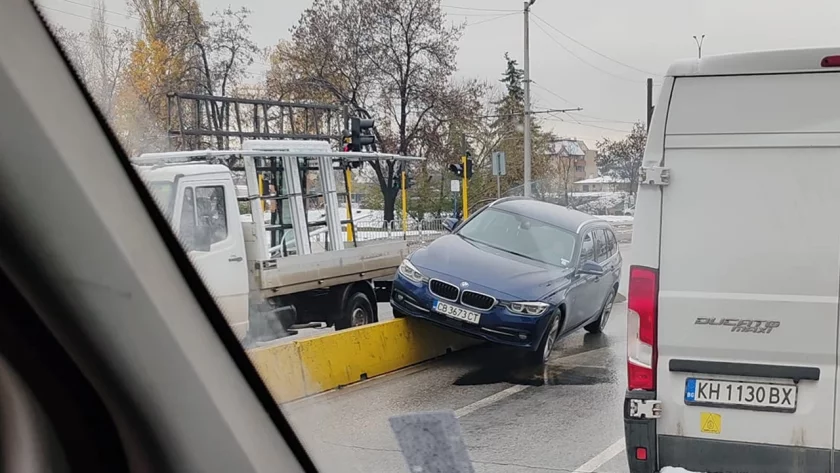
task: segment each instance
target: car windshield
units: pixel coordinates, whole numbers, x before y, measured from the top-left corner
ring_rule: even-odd
[[[490,208],[473,217],[456,234],[475,243],[483,244],[514,255],[560,267],[569,267],[574,254],[576,238],[573,233],[542,221],[498,209]]]

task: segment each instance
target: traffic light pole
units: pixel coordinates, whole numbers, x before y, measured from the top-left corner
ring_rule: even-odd
[[[464,170],[462,178],[462,212],[463,218],[465,221],[468,217],[468,179],[466,169],[467,171],[467,156],[465,152],[462,156],[462,169]]]
[[[406,172],[402,170],[401,175],[401,180],[402,214],[402,226],[405,239],[407,228],[407,200],[406,177]]]
[[[351,204],[352,182],[352,173],[349,166],[345,168],[345,176],[346,198],[346,209],[347,219],[349,222],[347,225],[347,242],[355,242]]]

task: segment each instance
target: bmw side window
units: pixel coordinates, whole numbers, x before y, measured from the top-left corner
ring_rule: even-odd
[[[606,230],[610,251],[610,256],[611,256],[618,252],[618,246],[614,233],[610,230]]]
[[[195,205],[193,188],[185,187],[179,223],[179,238],[186,251],[194,250],[196,235]]]
[[[603,229],[598,229],[593,232],[595,236],[596,244],[596,262],[602,262],[609,258],[610,253],[605,232]]]
[[[592,236],[592,232],[587,232],[583,238],[582,242],[580,260],[581,263],[595,259],[595,253],[594,240]]]
[[[223,186],[206,186],[204,187],[197,187],[195,191],[197,222],[198,222],[197,229],[206,235],[205,241],[209,244],[217,243],[226,239],[228,234],[225,206],[225,196]]]

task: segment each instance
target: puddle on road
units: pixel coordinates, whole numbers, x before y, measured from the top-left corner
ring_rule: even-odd
[[[488,355],[479,366],[455,380],[453,384],[458,386],[504,383],[535,386],[591,385],[617,382],[618,377],[614,369],[595,366],[583,366],[560,362],[552,363],[551,358],[546,365],[540,366],[529,365],[520,351],[519,353],[501,348]],[[552,358],[559,356],[566,357],[598,349],[607,346],[606,337],[586,335],[583,346],[563,347],[559,343]]]
[[[504,366],[484,367],[462,376],[453,383],[457,385],[479,385],[501,383],[505,383],[534,386],[591,385],[609,383],[617,381],[617,376],[607,368],[601,367],[556,365],[547,365],[538,367],[528,366],[522,366],[520,361],[520,366],[502,367]]]

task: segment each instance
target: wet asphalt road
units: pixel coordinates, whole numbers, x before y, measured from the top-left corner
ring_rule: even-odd
[[[616,304],[605,334],[592,335],[580,330],[559,341],[546,367],[536,369],[527,366],[516,350],[485,345],[451,355],[342,389],[285,405],[284,410],[309,451],[322,471],[334,472],[394,473],[409,472],[388,423],[389,416],[422,411],[453,410],[461,423],[462,433],[477,473],[578,471],[627,472],[621,412],[625,386],[626,304],[622,299]],[[625,263],[620,294],[625,295],[629,246],[622,245]]]

